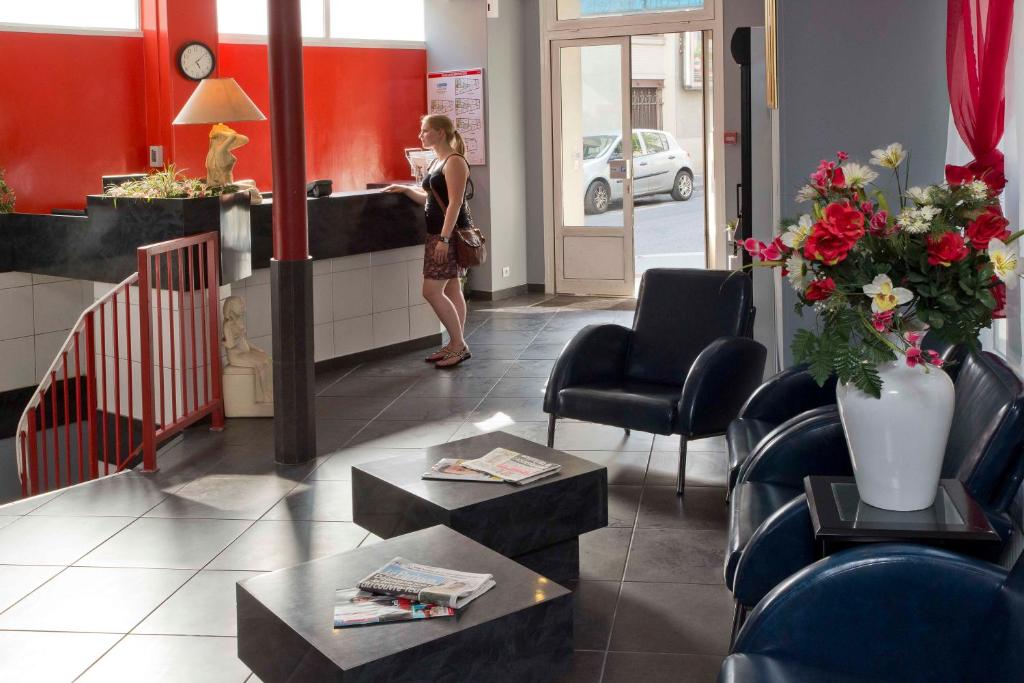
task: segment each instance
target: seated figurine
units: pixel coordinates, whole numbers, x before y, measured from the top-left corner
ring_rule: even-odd
[[[223,340],[227,357],[227,364],[224,369],[224,391],[225,413],[227,417],[256,417],[273,415],[273,377],[271,357],[263,350],[250,344],[247,338],[244,320],[244,300],[232,295],[223,302]]]

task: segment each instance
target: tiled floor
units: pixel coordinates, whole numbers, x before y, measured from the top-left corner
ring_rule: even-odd
[[[350,465],[498,429],[544,444],[547,427],[540,400],[552,363],[564,343],[583,325],[598,322],[629,323],[633,314],[622,303],[549,301],[537,297],[473,308],[468,326],[473,359],[454,371],[440,371],[421,361],[422,351],[318,377],[318,459],[304,467],[274,467],[271,421],[235,420],[219,435],[197,428],[159,455],[160,472],[152,476],[128,473],[46,496],[0,507],[0,681],[255,681],[235,654],[234,583],[247,577],[373,542],[374,538],[351,521]],[[713,681],[728,644],[732,602],[720,578],[726,526],[724,445],[720,439],[691,443],[685,505],[674,495],[675,440],[567,420],[559,424],[555,446],[609,467],[609,526],[581,538],[581,577],[575,589],[577,651],[569,681]]]

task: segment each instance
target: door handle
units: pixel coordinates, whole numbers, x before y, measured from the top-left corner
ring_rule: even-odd
[[[648,164],[648,162],[641,162],[637,165],[642,166],[647,166]]]
[[[668,159],[673,160],[677,157],[674,155],[670,155],[668,158]]]

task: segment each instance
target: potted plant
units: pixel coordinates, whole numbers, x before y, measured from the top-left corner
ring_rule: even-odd
[[[4,168],[0,167],[0,213],[13,213],[15,206],[16,196],[14,192],[6,182],[5,177],[5,172]]]
[[[837,399],[861,498],[873,506],[896,510],[927,509],[934,500],[953,411],[953,386],[937,354],[919,347],[925,329],[949,342],[976,348],[978,332],[1002,313],[1007,287],[1015,287],[1018,267],[1015,239],[996,199],[1006,181],[1000,174],[988,173],[980,177],[962,167],[948,167],[946,182],[922,188],[909,187],[907,153],[896,143],[873,152],[872,164],[892,172],[899,194],[898,211],[892,211],[883,192],[873,186],[879,173],[839,152],[835,161],[822,161],[796,198],[811,205],[810,212],[786,224],[770,245],[748,239],[741,245],[763,266],[780,268],[798,295],[797,312],[810,307],[816,318],[816,330],[798,330],[791,344],[797,362],[807,362],[814,378],[822,385],[830,374],[838,376]]]

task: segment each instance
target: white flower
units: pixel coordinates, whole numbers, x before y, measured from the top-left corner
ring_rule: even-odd
[[[941,213],[941,209],[933,206],[926,205],[918,208],[904,210],[897,220],[897,224],[906,232],[912,234],[920,234],[930,231],[932,222],[937,215]]]
[[[886,275],[882,274],[876,276],[870,284],[862,286],[863,292],[872,299],[871,309],[875,313],[881,313],[891,310],[897,306],[907,303],[912,300],[913,294],[910,290],[900,287],[894,287],[891,279]]]
[[[812,201],[820,197],[819,192],[809,185],[805,185],[796,193],[796,202],[803,202]]]
[[[788,226],[785,231],[781,236],[781,242],[791,249],[799,249],[810,235],[813,228],[813,220],[810,215],[805,214],[801,216],[797,224]]]
[[[906,192],[906,197],[910,199],[918,205],[925,205],[931,203],[930,190],[916,186],[909,188]]]
[[[1008,246],[997,238],[993,238],[989,241],[988,254],[989,258],[993,265],[995,274],[1006,285],[1007,289],[1014,289],[1017,284],[1017,276],[1020,268],[1018,252],[1016,246]]]
[[[866,166],[858,163],[847,163],[842,166],[847,185],[853,188],[859,188],[875,181],[878,177],[878,173]]]
[[[809,283],[810,273],[806,261],[799,252],[793,252],[785,262],[785,267],[787,271],[787,278],[794,289],[799,293],[803,293]]]
[[[989,197],[989,186],[982,180],[975,180],[966,185],[970,193],[973,200],[978,201],[983,201]]]
[[[893,169],[899,166],[906,157],[906,153],[901,144],[897,142],[893,142],[884,149],[876,149],[872,151],[872,157],[871,164]]]

